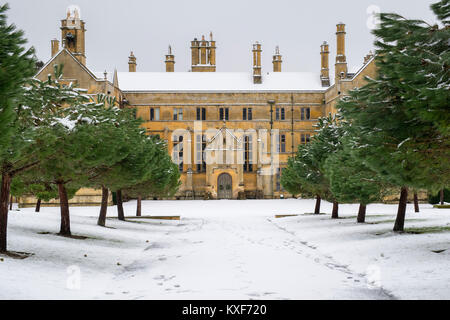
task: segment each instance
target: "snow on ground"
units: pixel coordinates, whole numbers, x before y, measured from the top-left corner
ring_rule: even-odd
[[[310,215],[314,206],[314,200],[283,200],[211,201],[143,201],[143,215],[181,215],[181,221],[134,219],[124,222],[116,220],[116,207],[109,207],[107,229],[96,225],[99,207],[71,207],[71,227],[73,235],[88,236],[85,240],[67,238],[55,235],[59,228],[59,208],[43,208],[37,213],[31,208],[10,211],[9,220],[9,250],[35,253],[30,257],[20,260],[0,255],[0,299],[450,299],[450,209],[433,209],[431,205],[421,205],[421,213],[414,213],[412,206],[408,205],[406,228],[446,227],[448,231],[418,234],[396,234],[391,232],[397,206],[377,204],[368,206],[367,224],[356,224],[357,205],[340,205],[341,219],[331,220],[329,215]],[[136,202],[132,201],[125,204],[126,216],[134,215]],[[301,214],[298,216],[275,219],[274,214]],[[331,212],[331,204],[322,202],[322,212]]]

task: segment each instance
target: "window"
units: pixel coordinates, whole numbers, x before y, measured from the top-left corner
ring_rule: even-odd
[[[219,120],[229,120],[229,108],[219,108]]]
[[[173,120],[183,120],[183,109],[181,108],[174,108],[173,111]]]
[[[183,136],[174,136],[173,145],[173,151],[172,149],[173,155],[173,160],[178,166],[180,172],[183,172]]]
[[[282,134],[278,136],[277,151],[280,153],[285,153],[286,151],[286,135]]]
[[[245,136],[244,137],[244,172],[252,172],[253,170],[252,160],[253,152],[252,154],[253,148],[252,137],[251,135],[247,135]]]
[[[301,142],[302,144],[309,143],[310,141],[310,134],[301,134]]]
[[[252,120],[252,108],[243,108],[243,120]]]
[[[285,120],[285,108],[276,108],[276,120]]]
[[[301,108],[301,120],[310,120],[310,108]]]
[[[206,148],[206,139],[205,135],[196,135],[196,164],[197,172],[205,172],[206,170],[206,163],[204,158],[203,157],[204,151]]]
[[[196,119],[199,120],[206,120],[206,108],[197,108],[196,111],[196,117],[197,115]]]
[[[156,121],[160,120],[160,109],[158,108],[150,108],[150,121]]]

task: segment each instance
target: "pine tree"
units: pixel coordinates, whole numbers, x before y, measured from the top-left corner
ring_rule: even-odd
[[[324,165],[327,157],[336,152],[340,149],[340,137],[344,134],[345,130],[341,119],[329,116],[328,118],[319,118],[315,135],[312,137],[311,142],[305,145],[300,145],[295,156],[289,159],[287,168],[283,172],[281,182],[284,188],[293,194],[305,193],[311,195],[316,195],[316,203],[315,214],[320,213],[320,202],[322,198],[333,202],[332,218],[338,218],[338,203],[331,192],[328,179],[324,173]]]
[[[38,165],[33,169],[44,181],[57,186],[61,212],[61,223],[60,234],[71,236],[69,207],[68,200],[74,195],[76,190],[89,184],[89,179],[97,167],[113,165],[117,160],[117,153],[120,148],[121,134],[119,117],[121,110],[114,106],[107,103],[106,99],[99,97],[94,99],[84,94],[84,90],[62,85],[59,80],[62,74],[62,66],[56,66],[55,79],[49,78],[46,82],[35,81],[33,90],[29,90],[31,103],[40,97],[40,113],[34,112],[35,118],[38,123],[35,129],[37,139],[32,151],[38,160]]]
[[[361,223],[365,222],[366,210],[367,205],[374,202],[381,201],[386,194],[389,186],[381,180],[375,172],[369,168],[359,159],[352,156],[351,150],[351,146],[345,143],[345,137],[342,149],[328,157],[324,166],[325,170],[325,174],[328,178],[330,182],[330,187],[331,191],[338,201],[344,203],[359,203],[360,205],[356,222]]]
[[[36,204],[35,212],[40,212],[41,201],[49,202],[52,199],[58,199],[58,191],[55,186],[46,181],[44,181],[39,177],[35,175],[36,171],[32,170],[28,170],[21,174],[16,176],[12,181],[11,186],[11,195],[16,197],[29,196],[31,195],[35,197],[37,201]]]
[[[112,154],[116,157],[106,164],[104,163],[91,169],[89,175],[87,182],[88,187],[102,189],[102,198],[98,223],[101,227],[105,225],[108,203],[109,189],[117,184],[121,181],[127,181],[131,178],[122,175],[116,168],[135,150],[137,145],[145,138],[145,130],[140,128],[141,120],[135,118],[132,109],[123,109],[117,114],[115,130],[110,133],[111,134],[109,144]],[[133,183],[131,180],[129,183]],[[119,198],[121,196],[119,192]]]
[[[115,164],[104,178],[103,185],[115,191],[118,196],[117,202],[118,216],[119,220],[125,220],[125,217],[122,204],[122,190],[129,195],[140,197],[145,197],[151,194],[160,195],[169,195],[176,191],[179,185],[179,173],[167,152],[166,145],[159,138],[147,136],[142,132],[140,140],[134,141],[134,147],[126,158]],[[104,226],[106,215],[106,209],[99,216],[98,224]]]
[[[435,27],[418,20],[409,20],[395,14],[381,14],[380,28],[375,30],[377,51],[376,61],[378,74],[376,79],[367,78],[368,83],[364,87],[351,91],[348,96],[339,103],[338,107],[343,116],[350,121],[357,132],[353,138],[352,155],[361,161],[388,183],[398,186],[401,190],[396,222],[393,230],[403,232],[408,188],[421,189],[435,189],[448,184],[450,175],[449,159],[450,142],[448,134],[448,118],[441,113],[448,108],[448,93],[442,91],[448,84],[448,44],[445,50],[443,44],[448,41],[448,33],[440,31],[438,37],[434,31]],[[414,53],[418,44],[430,43],[430,47],[440,47],[435,51],[424,48],[424,53]],[[443,62],[440,68],[427,60],[438,51],[442,51],[435,60]],[[425,65],[428,74],[424,75],[419,69],[419,61]],[[449,10],[448,1],[440,1],[448,4],[440,9]],[[426,98],[432,92],[437,96],[433,98]]]
[[[124,191],[127,196],[137,198],[136,216],[141,216],[141,200],[151,196],[154,197],[172,197],[178,189],[180,183],[179,179],[180,175],[178,168],[173,162],[167,151],[166,145],[159,138],[151,137],[156,146],[153,158],[150,162],[149,170],[144,174],[141,181],[136,184],[127,186]]]
[[[21,30],[17,30],[14,25],[8,25],[6,13],[9,8],[7,4],[0,6],[0,170],[1,176],[0,199],[0,252],[6,252],[7,248],[7,231],[8,203],[10,195],[10,188],[11,180],[15,173],[27,169],[30,164],[20,160],[20,151],[28,142],[21,139],[21,131],[25,128],[21,128],[16,121],[17,117],[16,112],[25,89],[28,80],[34,73],[34,68],[35,60],[33,56],[34,52],[34,48],[26,49],[24,47],[26,41]]]

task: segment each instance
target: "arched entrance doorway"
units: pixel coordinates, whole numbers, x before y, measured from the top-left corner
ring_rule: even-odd
[[[217,182],[218,190],[218,199],[231,199],[232,197],[232,177],[227,173],[223,173],[218,176],[218,184]]]

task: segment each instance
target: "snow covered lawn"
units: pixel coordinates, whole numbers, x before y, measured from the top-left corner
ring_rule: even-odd
[[[30,257],[20,260],[0,255],[0,298],[5,299],[393,299],[450,299],[450,209],[433,209],[431,205],[421,205],[421,213],[414,213],[412,205],[408,205],[406,228],[416,232],[430,231],[428,227],[440,227],[435,232],[395,234],[391,232],[397,206],[377,204],[368,206],[367,224],[356,224],[357,205],[340,205],[341,219],[331,220],[329,215],[317,215],[303,214],[314,211],[314,200],[283,200],[211,201],[143,201],[143,215],[181,215],[181,220],[130,219],[126,222],[118,221],[115,207],[109,207],[107,228],[96,226],[99,207],[71,207],[71,227],[73,235],[86,236],[84,240],[61,237],[55,234],[59,229],[59,208],[42,208],[40,214],[31,209],[11,210],[9,221],[9,250],[35,253]],[[125,204],[126,216],[134,216],[136,203],[132,201]],[[331,213],[331,204],[322,202],[322,212]],[[275,214],[300,214],[296,216],[276,219]]]

